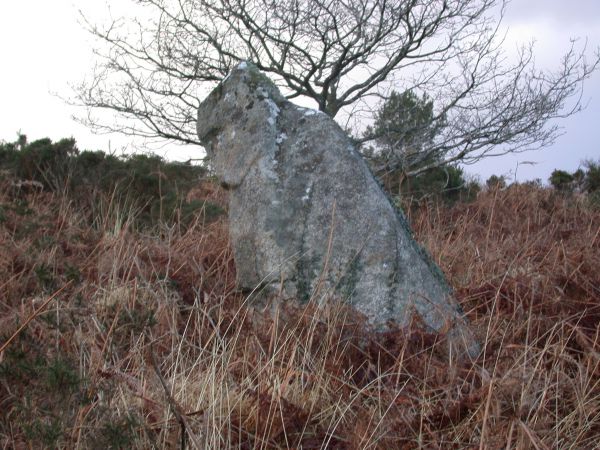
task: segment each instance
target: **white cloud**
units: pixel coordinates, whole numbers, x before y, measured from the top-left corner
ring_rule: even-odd
[[[523,23],[527,24],[538,21],[548,21],[562,28],[576,28],[589,29],[600,22],[600,2],[597,0],[512,0],[509,5],[507,10],[506,19],[507,23]]]

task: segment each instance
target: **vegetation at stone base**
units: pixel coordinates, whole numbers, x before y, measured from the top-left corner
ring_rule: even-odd
[[[73,138],[53,142],[47,138],[29,142],[24,134],[15,143],[0,143],[0,169],[14,174],[21,183],[15,185],[15,189],[42,187],[48,191],[67,194],[70,199],[94,213],[94,208],[103,207],[115,210],[121,208],[132,212],[137,225],[147,226],[160,220],[170,223],[177,219],[179,224],[188,224],[197,210],[202,209],[207,219],[212,219],[222,213],[224,209],[202,199],[188,200],[185,195],[206,175],[206,168],[183,163],[168,162],[155,155],[136,154],[119,157],[99,151],[79,151]]]
[[[481,189],[477,180],[464,175],[462,167],[449,165],[436,167],[411,177],[403,177],[399,173],[397,179],[392,181],[393,191],[386,188],[391,185],[383,181],[382,185],[395,203],[405,209],[420,207],[423,203],[432,202],[443,202],[450,205],[456,202],[467,202],[474,201]]]
[[[600,217],[583,196],[569,198],[550,189],[528,184],[483,190],[473,202],[452,204],[425,202],[407,212],[417,236],[442,267],[482,343],[483,352],[475,361],[446,360],[443,335],[425,331],[415,316],[409,326],[374,334],[357,314],[337,304],[297,306],[288,303],[274,314],[251,308],[234,288],[235,269],[228,244],[226,219],[205,222],[200,211],[188,227],[158,225],[139,231],[132,220],[119,221],[128,211],[97,217],[105,210],[80,208],[66,193],[47,190],[14,193],[14,176],[6,171],[0,179],[0,339],[0,445],[4,448],[180,448],[183,442],[190,448],[335,448],[339,449],[440,448],[594,448],[600,433]],[[227,195],[206,181],[194,190],[192,198],[206,198],[224,208]]]

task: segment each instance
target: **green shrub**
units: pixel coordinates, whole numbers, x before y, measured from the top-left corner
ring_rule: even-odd
[[[135,443],[140,422],[135,415],[127,415],[123,417],[116,417],[115,419],[104,424],[98,433],[96,445],[100,448],[113,449],[119,449],[132,448]]]
[[[506,177],[503,175],[499,176],[495,175],[491,175],[486,181],[486,186],[489,190],[500,189],[504,189],[507,185],[506,181]]]
[[[574,182],[575,178],[574,175],[562,170],[554,170],[551,175],[549,179],[551,185],[557,190],[563,192],[572,192],[574,188]]]
[[[19,179],[41,182],[46,191],[65,193],[81,207],[96,210],[103,199],[108,203],[117,201],[120,207],[136,212],[136,224],[142,226],[152,226],[159,221],[179,220],[181,224],[187,225],[198,211],[204,207],[206,220],[211,220],[223,212],[217,205],[207,205],[201,201],[186,202],[185,196],[206,173],[206,168],[185,163],[168,162],[159,156],[142,154],[118,157],[99,151],[79,151],[73,138],[63,139],[55,143],[46,138],[29,143],[23,134],[16,143],[0,143],[0,169],[8,170]]]
[[[586,192],[591,193],[600,191],[600,161],[596,162],[591,160],[584,161],[585,172],[585,176],[583,184]]]
[[[480,190],[480,187],[477,181],[473,179],[469,180],[465,178],[463,171],[460,167],[454,166],[441,166],[429,170],[416,176],[402,179],[398,182],[390,184],[388,183],[386,187],[391,187],[402,199],[402,203],[407,207],[406,203],[417,204],[425,200],[431,200],[442,201],[448,203],[453,203],[457,201],[472,201]]]
[[[592,160],[587,160],[582,163],[583,167],[572,173],[562,170],[555,169],[552,173],[549,179],[550,183],[557,191],[565,193],[576,191],[587,194],[588,201],[590,205],[595,207],[600,205],[600,162],[596,162]]]
[[[24,424],[23,428],[25,436],[31,443],[41,444],[42,447],[49,448],[60,448],[60,441],[64,434],[62,425],[59,419],[50,417],[51,418],[45,417],[41,419],[33,419],[30,423]]]

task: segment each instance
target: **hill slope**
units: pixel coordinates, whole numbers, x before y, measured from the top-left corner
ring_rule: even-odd
[[[325,307],[289,305],[273,314],[250,308],[234,288],[235,269],[227,239],[227,223],[223,216],[207,218],[207,206],[225,208],[226,194],[208,180],[178,193],[199,205],[189,220],[179,221],[176,207],[168,222],[139,223],[140,209],[123,197],[95,194],[94,201],[82,202],[71,194],[14,185],[16,178],[5,170],[0,184],[0,441],[3,447],[178,448],[185,445],[215,448],[568,448],[592,448],[600,435],[600,214],[574,198],[557,195],[551,190],[522,185],[481,193],[475,202],[450,207],[426,205],[409,214],[417,237],[431,252],[448,277],[484,345],[484,353],[474,362],[447,361],[442,350],[444,336],[425,333],[416,319],[410,327],[377,334],[370,331],[357,314],[334,303]]]

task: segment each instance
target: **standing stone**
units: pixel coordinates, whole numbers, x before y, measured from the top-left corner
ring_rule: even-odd
[[[450,341],[474,354],[478,348],[440,270],[414,240],[406,220],[389,201],[350,139],[332,119],[323,113],[297,106],[285,99],[274,84],[251,63],[240,63],[199,106],[197,127],[198,135],[206,149],[214,171],[224,187],[230,190],[229,221],[239,288],[248,290],[271,287],[301,301],[341,298],[365,315],[374,326],[381,327],[390,321],[405,325],[412,312],[417,312],[427,326],[436,331],[450,329]]]

